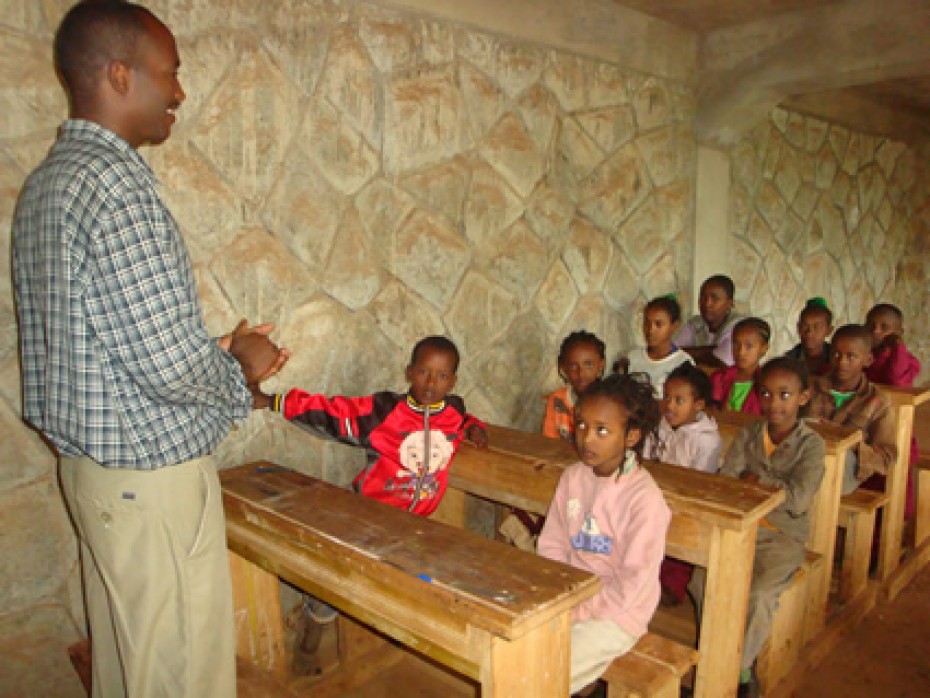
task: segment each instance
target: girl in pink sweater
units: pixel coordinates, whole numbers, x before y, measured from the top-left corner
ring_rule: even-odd
[[[602,582],[601,592],[573,609],[571,635],[571,690],[573,694],[598,679],[613,659],[626,653],[644,633],[660,599],[659,568],[663,558],[666,534],[671,514],[655,481],[640,465],[644,437],[655,430],[661,415],[650,384],[632,375],[612,375],[589,386],[575,409],[575,442],[581,461],[567,468],[560,480],[538,542],[538,554],[595,573]]]

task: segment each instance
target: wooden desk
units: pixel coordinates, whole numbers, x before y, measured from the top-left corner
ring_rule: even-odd
[[[809,585],[810,590],[805,616],[804,643],[817,634],[825,627],[838,522],[844,464],[848,450],[860,442],[863,436],[859,430],[830,423],[810,421],[808,425],[823,438],[825,443],[824,478],[809,515],[810,527],[807,549],[824,557],[824,563],[818,567]],[[738,432],[753,422],[760,421],[762,417],[736,412],[715,410],[709,413],[717,420],[719,429],[727,447]]]
[[[784,501],[784,492],[662,463],[648,462],[644,465],[659,485],[673,514],[666,545],[667,554],[707,568],[707,574],[694,696],[713,698],[736,695],[758,521]],[[450,469],[450,487],[436,516],[464,526],[462,499],[466,493],[545,515],[564,466],[579,459],[568,443],[493,425],[489,427],[489,449],[477,449],[466,443],[460,449]]]
[[[595,575],[514,549],[471,533],[410,514],[290,470],[263,461],[221,471],[229,548],[237,555],[232,569],[239,627],[238,650],[280,677],[284,660],[274,626],[279,620],[278,577],[285,580],[353,617],[479,683],[482,696],[567,696],[570,609],[596,593],[601,584]]]
[[[930,399],[930,387],[906,388],[881,385],[881,389],[891,402],[894,414],[898,458],[886,477],[885,491],[890,496],[882,519],[878,571],[878,577],[883,583],[885,597],[892,600],[912,578],[927,559],[926,554],[922,562],[912,562],[896,574],[902,558],[904,517],[907,483],[909,475],[909,456],[916,408]]]

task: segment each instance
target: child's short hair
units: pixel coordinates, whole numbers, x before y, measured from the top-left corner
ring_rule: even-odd
[[[708,407],[713,403],[713,393],[711,380],[707,373],[690,362],[687,362],[680,365],[670,372],[666,378],[666,384],[671,380],[675,379],[684,381],[690,385],[692,389],[696,399],[703,400]]]
[[[557,362],[561,364],[565,359],[569,351],[574,347],[580,344],[589,344],[593,345],[601,359],[606,359],[606,344],[594,334],[583,330],[579,330],[571,333],[565,337],[561,344]]]
[[[833,319],[833,314],[825,299],[821,297],[814,297],[807,300],[799,316],[799,320],[809,315],[821,314],[825,316],[826,320],[828,326],[832,325]]]
[[[842,339],[857,339],[861,341],[870,349],[872,345],[872,337],[871,333],[864,325],[856,324],[848,324],[842,326],[835,331],[832,337],[833,344]]]
[[[806,363],[797,360],[787,356],[780,356],[767,361],[760,370],[759,381],[763,380],[768,374],[779,370],[793,373],[797,376],[804,390],[808,389],[809,385],[809,372]]]
[[[809,389],[809,372],[806,363],[786,356],[781,356],[772,359],[765,363],[760,370],[759,381],[760,383],[771,373],[775,371],[783,371],[792,373],[798,377],[803,391]],[[809,407],[809,403],[802,406],[798,411],[799,416],[805,416]]]
[[[644,309],[644,313],[653,309],[661,310],[667,313],[673,324],[679,322],[681,317],[681,308],[676,298],[672,293],[667,295],[654,298],[647,303]]]
[[[868,311],[866,317],[868,317],[878,313],[888,313],[894,316],[899,323],[903,323],[903,313],[898,307],[892,304],[883,302],[875,305]]]
[[[604,397],[612,400],[624,408],[628,416],[627,427],[638,428],[641,432],[641,437],[633,449],[641,460],[644,441],[649,434],[655,434],[661,417],[661,407],[654,397],[652,385],[645,374],[618,374],[614,373],[604,378],[594,381],[580,398],[579,404],[594,397]]]
[[[453,371],[457,372],[460,360],[460,354],[454,342],[446,337],[442,336],[435,335],[425,337],[417,342],[411,353],[410,366],[416,364],[419,352],[425,349],[431,349],[437,351],[442,351],[451,353],[454,357],[454,366]]]
[[[741,330],[748,330],[755,331],[761,338],[766,345],[770,342],[771,334],[771,329],[769,324],[760,318],[756,317],[746,317],[735,324],[733,331],[733,337]]]
[[[712,285],[719,285],[725,292],[729,300],[735,299],[735,285],[732,279],[728,276],[722,274],[718,274],[707,278],[701,285],[702,290],[706,287]]]

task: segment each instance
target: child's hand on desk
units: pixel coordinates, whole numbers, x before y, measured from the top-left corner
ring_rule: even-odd
[[[748,471],[744,471],[739,478],[753,484],[758,484],[760,480],[759,475]]]
[[[488,440],[487,431],[482,427],[476,424],[473,424],[466,428],[465,434],[465,438],[474,445],[479,448],[486,448],[488,444]]]

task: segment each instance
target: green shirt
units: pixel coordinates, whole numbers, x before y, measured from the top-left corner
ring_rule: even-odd
[[[728,409],[735,411],[741,411],[744,404],[753,386],[753,381],[737,381],[732,386],[727,402]]]
[[[855,391],[851,392],[841,392],[833,390],[829,390],[836,404],[836,410],[840,409],[856,395]]]

